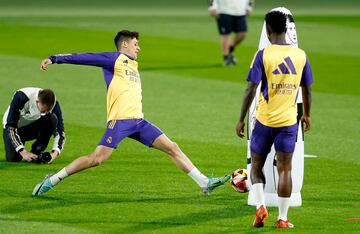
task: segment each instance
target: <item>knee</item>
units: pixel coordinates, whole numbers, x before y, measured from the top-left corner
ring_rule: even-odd
[[[22,156],[14,150],[8,149],[10,148],[5,145],[5,155],[6,161],[11,162],[18,162],[22,161]]]
[[[255,173],[257,173],[261,172],[263,168],[263,164],[261,163],[255,162],[251,162],[251,171]]]
[[[90,167],[95,167],[100,165],[106,160],[106,156],[100,153],[95,152],[93,153],[92,154],[88,156],[88,162]]]
[[[291,163],[281,163],[277,162],[277,169],[279,173],[282,172],[290,172],[292,168],[292,167]]]
[[[44,118],[43,123],[51,129],[55,129],[57,125],[58,121],[58,119],[56,115],[52,113],[50,113],[46,115],[42,118]]]
[[[18,162],[22,161],[22,157],[20,156],[18,157],[6,157],[6,160],[9,162]]]
[[[174,142],[170,142],[168,145],[167,149],[167,153],[172,156],[176,156],[180,151],[180,149],[178,145],[176,145],[178,144]]]
[[[278,172],[287,172],[291,171],[292,167],[292,162],[291,157],[278,157],[276,161],[276,164]]]
[[[246,32],[242,32],[237,34],[237,38],[240,40],[244,39],[247,35],[247,33]]]
[[[90,167],[95,167],[100,165],[100,164],[104,161],[99,158],[95,157],[90,157],[89,156],[88,161]]]

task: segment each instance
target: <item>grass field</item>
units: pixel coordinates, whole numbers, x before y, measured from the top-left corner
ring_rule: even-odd
[[[305,152],[319,157],[305,159],[305,175],[302,193],[304,206],[290,209],[289,216],[295,225],[294,233],[360,233],[360,221],[348,221],[347,218],[360,218],[360,81],[358,77],[360,72],[360,3],[354,0],[340,1],[288,1],[288,5],[278,1],[258,1],[254,16],[249,18],[249,35],[236,52],[240,65],[223,68],[215,23],[207,14],[205,1],[196,1],[134,0],[130,3],[112,0],[96,1],[65,0],[50,3],[41,0],[28,3],[18,0],[0,2],[0,111],[5,111],[15,90],[28,86],[53,88],[63,109],[67,139],[64,151],[59,159],[50,165],[35,165],[26,163],[12,164],[5,161],[3,139],[0,140],[0,233],[235,233],[274,232],[277,210],[272,207],[266,227],[255,231],[251,226],[254,208],[247,206],[247,195],[237,193],[228,185],[215,191],[211,196],[202,196],[197,186],[174,166],[166,155],[130,140],[125,140],[106,163],[99,167],[74,175],[41,198],[32,198],[31,192],[35,184],[46,174],[56,172],[77,157],[91,152],[102,136],[106,120],[105,111],[106,90],[101,70],[97,68],[65,65],[51,66],[46,73],[39,70],[40,59],[57,53],[114,51],[112,40],[116,31],[125,28],[141,31],[139,63],[143,89],[143,107],[146,118],[157,125],[185,151],[197,166],[206,174],[222,175],[240,167],[246,167],[246,142],[237,139],[234,128],[238,117],[248,68],[257,47],[264,14],[267,10],[280,5],[288,6],[295,16],[300,46],[307,52],[315,77],[312,118],[313,128],[305,137]]]

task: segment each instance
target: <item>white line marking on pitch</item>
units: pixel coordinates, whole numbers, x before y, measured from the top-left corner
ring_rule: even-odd
[[[303,156],[306,158],[316,158],[319,156],[306,154]]]

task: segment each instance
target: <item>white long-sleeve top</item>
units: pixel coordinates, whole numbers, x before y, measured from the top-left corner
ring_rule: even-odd
[[[252,10],[251,6],[253,2],[254,1],[248,0],[212,0],[211,2],[210,0],[210,5],[209,10],[216,9],[218,14],[223,14],[239,16],[246,15],[246,10]]]

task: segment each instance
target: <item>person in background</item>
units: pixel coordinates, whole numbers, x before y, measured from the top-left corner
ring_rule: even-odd
[[[220,44],[223,55],[223,62],[224,66],[229,66],[237,64],[237,60],[234,54],[236,47],[243,41],[247,34],[247,18],[252,12],[255,0],[210,0],[209,5],[209,9],[210,15],[216,18],[217,22],[218,29],[220,36]],[[232,39],[231,34],[235,32],[235,36]]]

